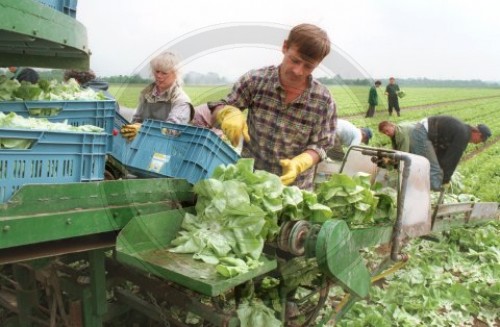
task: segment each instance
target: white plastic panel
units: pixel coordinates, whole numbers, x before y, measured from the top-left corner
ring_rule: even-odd
[[[431,208],[430,197],[430,165],[427,159],[421,156],[411,154],[407,153],[382,149],[387,152],[399,153],[408,156],[411,160],[409,177],[406,191],[403,195],[403,234],[412,237],[423,235],[429,233],[431,225],[430,212]],[[371,156],[362,154],[363,147],[356,147],[349,150],[342,172],[352,176],[358,172],[364,172],[375,176],[376,180],[385,184],[389,181],[394,181],[395,178],[390,178],[391,173],[384,169],[377,167],[377,165],[371,161]],[[400,181],[402,181],[402,172],[404,168],[404,163],[402,163]],[[373,148],[366,148],[370,150],[378,150]],[[396,185],[389,185],[394,187]]]

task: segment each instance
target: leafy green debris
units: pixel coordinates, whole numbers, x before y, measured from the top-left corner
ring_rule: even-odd
[[[0,79],[0,100],[7,101],[51,101],[74,100],[107,100],[106,96],[100,91],[97,92],[90,88],[81,88],[77,81],[72,78],[67,81],[59,83],[55,80],[50,81],[42,80],[35,84],[24,81],[20,83],[16,80],[4,79]]]
[[[252,301],[240,304],[237,311],[237,315],[240,320],[241,327],[252,327],[259,326],[274,327],[278,327],[282,326],[281,322],[275,317],[273,310],[269,308],[259,300],[255,299]]]
[[[499,236],[500,224],[496,221],[481,227],[466,227],[456,228],[445,234],[444,239],[438,243],[417,239],[413,240],[406,248],[410,256],[410,261],[403,269],[388,277],[382,287],[372,287],[369,299],[358,302],[337,325],[344,326],[476,326],[478,321],[485,325],[493,327],[498,325],[500,317],[498,309],[500,305],[500,240]]]

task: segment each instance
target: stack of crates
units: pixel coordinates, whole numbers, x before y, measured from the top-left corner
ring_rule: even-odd
[[[65,14],[74,18],[76,17],[77,1],[78,0],[37,0],[37,2],[50,7]]]
[[[216,167],[222,164],[233,164],[239,159],[238,153],[211,130],[189,125],[176,124],[155,120],[146,120],[142,125],[137,136],[132,142],[128,141],[117,132],[127,121],[117,113],[115,120],[115,133],[111,155],[129,171],[139,177],[169,177],[182,178],[193,184],[202,179],[209,178]]]
[[[0,139],[27,140],[28,146],[24,149],[12,149],[0,148],[0,203],[7,202],[17,190],[27,184],[65,183],[104,180],[106,155],[111,150],[113,138],[112,134],[115,109],[115,100],[106,100],[104,101],[8,101],[0,102],[0,111],[6,114],[13,112],[23,117],[46,118],[52,122],[60,122],[65,121],[74,126],[87,125],[93,125],[105,129],[104,133],[65,132],[0,128]]]

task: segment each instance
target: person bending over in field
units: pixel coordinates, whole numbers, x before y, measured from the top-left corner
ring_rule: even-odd
[[[293,27],[282,46],[283,59],[279,66],[270,66],[248,72],[235,83],[229,95],[220,102],[207,104],[213,113],[214,118],[234,146],[238,145],[244,136],[242,157],[255,158],[255,169],[262,169],[281,176],[282,183],[286,185],[294,184],[303,189],[311,189],[313,184],[314,169],[309,169],[321,160],[326,159],[326,150],[333,145],[333,138],[336,122],[336,111],[335,104],[328,89],[313,78],[312,72],[330,52],[330,41],[325,31],[311,24],[303,24]],[[241,110],[248,108],[247,121]]]
[[[121,130],[122,135],[130,141],[134,139],[138,132],[144,120],[149,119],[159,120],[179,124],[188,124],[193,117],[194,113],[194,109],[188,96],[183,90],[180,83],[180,75],[178,70],[179,60],[172,52],[164,52],[151,60],[150,65],[151,70],[154,77],[154,82],[144,88],[140,94],[138,107],[135,112],[132,118],[132,124],[124,125]]]
[[[372,137],[372,133],[371,129],[366,127],[360,128],[357,127],[348,121],[341,119],[337,119],[337,125],[335,131],[335,138],[333,147],[327,151],[328,158],[342,160],[345,154],[342,147],[347,147],[359,145],[362,143],[367,145]]]
[[[397,150],[408,152],[426,157],[430,163],[430,179],[431,189],[436,191],[448,187],[452,176],[466,148],[468,143],[478,144],[487,140],[492,135],[490,130],[485,124],[480,124],[475,127],[464,123],[456,118],[449,116],[431,116],[417,123],[397,125],[388,121],[384,121],[379,124],[379,131],[391,138],[393,148]]]

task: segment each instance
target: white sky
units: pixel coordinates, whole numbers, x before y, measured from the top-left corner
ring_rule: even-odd
[[[398,1],[382,0],[270,0],[232,1],[220,0],[202,1],[186,0],[178,1],[156,0],[78,0],[77,19],[86,26],[91,50],[91,68],[100,76],[132,74],[141,70],[155,52],[172,46],[181,41],[220,27],[237,27],[243,23],[268,26],[272,29],[286,29],[297,24],[305,22],[316,24],[327,31],[334,46],[346,58],[358,66],[365,76],[380,78],[391,76],[404,78],[413,77],[423,77],[439,79],[480,79],[488,81],[500,81],[500,0],[402,0]],[[214,72],[230,78],[235,78],[250,69],[281,62],[280,44],[272,46],[264,42],[271,37],[262,32],[263,44],[237,44],[207,51],[200,51],[196,56],[188,55],[182,71]],[[329,70],[319,69],[316,75],[331,75]]]

